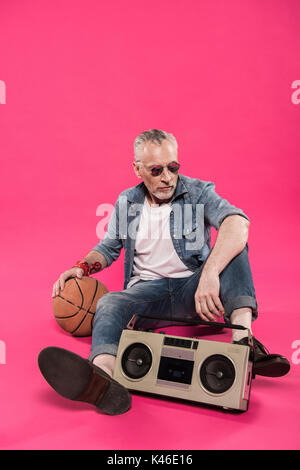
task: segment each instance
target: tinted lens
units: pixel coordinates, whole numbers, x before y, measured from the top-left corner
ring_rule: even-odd
[[[153,168],[152,167],[151,172],[152,176],[157,176],[161,174],[163,170],[163,167],[162,166],[158,166]]]
[[[179,170],[180,166],[180,164],[176,163],[172,163],[168,165],[168,170],[173,173],[175,173]]]
[[[173,172],[171,173],[176,173],[179,169],[180,168],[180,164],[176,163],[169,163],[171,164],[167,165],[168,171]],[[151,169],[151,172],[152,176],[157,176],[161,174],[163,170],[163,166],[156,166]]]

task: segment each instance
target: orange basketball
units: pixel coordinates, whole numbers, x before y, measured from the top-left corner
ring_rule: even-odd
[[[59,295],[54,298],[53,303],[53,312],[57,322],[64,330],[70,333],[74,336],[87,336],[91,335],[92,331],[97,300],[110,291],[100,282],[94,278],[83,276],[81,279],[77,278],[71,278],[66,281],[64,288]]]

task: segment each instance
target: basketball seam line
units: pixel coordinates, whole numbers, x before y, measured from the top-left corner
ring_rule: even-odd
[[[95,292],[91,303],[88,309],[79,306],[75,304],[69,300],[64,297],[60,294],[56,297],[58,297],[74,306],[79,309],[78,311],[71,315],[67,316],[60,317],[56,316],[56,318],[62,319],[67,318],[72,318],[72,317],[77,315],[80,310],[87,311],[85,312],[89,313],[94,316],[94,313],[89,310],[90,309],[94,299],[96,292]],[[97,292],[97,289],[96,290]]]
[[[95,313],[91,312],[90,309],[92,305],[98,290],[98,283],[96,279],[95,280],[95,290],[90,304],[88,308],[87,309],[83,307],[84,299],[84,297],[81,289],[78,283],[76,278],[75,277],[75,281],[79,290],[82,299],[81,306],[79,306],[75,304],[61,295],[61,292],[58,296],[58,297],[74,306],[78,309],[78,311],[71,315],[60,317],[62,316],[56,316],[56,319],[62,320],[67,319],[74,317],[81,311],[87,312],[86,313],[83,318],[78,325],[73,331],[69,332],[73,335],[79,328],[82,324],[86,318],[89,313],[91,316],[91,330],[92,328],[93,320]]]
[[[87,308],[87,313],[86,313],[81,321],[77,327],[71,332],[72,336],[80,327],[86,318],[89,312],[89,308],[90,309],[96,294],[98,288],[98,284],[96,279],[95,278],[96,283],[95,281],[96,288],[93,295],[92,300],[88,309]],[[83,295],[79,285],[76,279],[75,280],[75,281],[82,295],[82,298],[84,302],[84,300]]]

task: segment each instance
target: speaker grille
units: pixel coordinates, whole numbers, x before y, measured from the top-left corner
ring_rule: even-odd
[[[227,391],[233,384],[235,377],[235,369],[233,364],[229,358],[223,355],[219,354],[215,354],[206,358],[202,365],[200,369],[200,379],[203,386],[206,390],[212,393],[217,394],[223,393]]]
[[[141,378],[145,376],[149,370],[151,366],[152,362],[152,355],[150,350],[145,344],[141,343],[134,343],[127,347],[122,356],[121,360],[123,372],[129,377],[135,379]]]

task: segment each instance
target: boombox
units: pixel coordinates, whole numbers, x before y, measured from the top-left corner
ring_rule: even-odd
[[[249,403],[252,377],[252,337],[248,331],[249,346],[185,337],[174,336],[170,334],[124,329],[119,344],[113,378],[130,390],[172,397],[234,410],[247,411]]]

